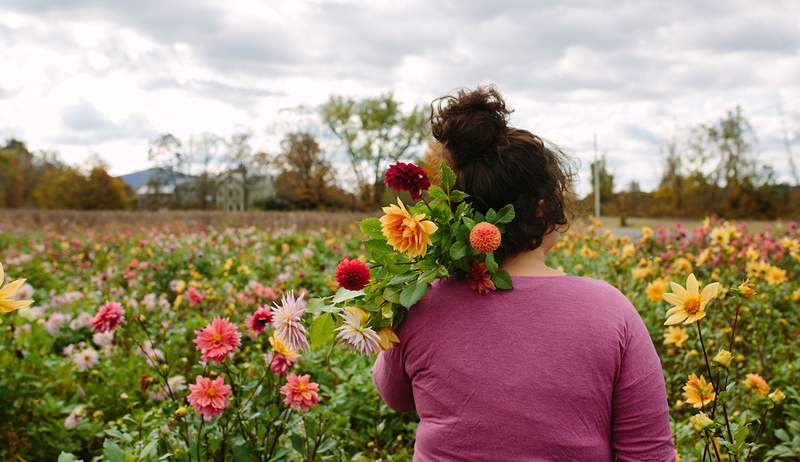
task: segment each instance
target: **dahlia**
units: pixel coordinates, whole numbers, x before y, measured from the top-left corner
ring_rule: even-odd
[[[716,395],[712,383],[706,381],[704,376],[699,377],[695,374],[690,374],[686,385],[683,387],[685,400],[696,408],[701,408],[715,400]]]
[[[765,380],[758,374],[752,373],[748,373],[744,382],[745,386],[749,389],[753,390],[756,395],[762,398],[766,398],[768,395],[770,390],[769,386]]]
[[[272,372],[278,375],[285,375],[299,357],[299,354],[290,348],[274,334],[268,339],[274,351],[268,358],[267,361]]]
[[[343,313],[344,319],[343,324],[337,328],[337,339],[344,342],[355,350],[363,354],[373,354],[378,353],[381,349],[381,338],[371,327],[364,326],[369,316],[366,312],[358,308],[352,307],[346,307]]]
[[[319,397],[318,393],[319,385],[310,381],[310,376],[306,374],[301,376],[294,374],[289,374],[287,378],[287,383],[280,388],[280,392],[285,396],[284,403],[288,405],[295,410],[299,409],[305,411],[319,402]]]
[[[197,349],[201,351],[203,360],[212,360],[218,362],[222,362],[230,354],[240,346],[240,336],[235,326],[226,318],[215,317],[211,324],[207,325],[204,329],[196,332],[195,342]]]
[[[262,305],[252,314],[247,316],[246,321],[247,326],[253,333],[258,334],[263,332],[268,324],[272,322],[273,315],[268,306]]]
[[[409,192],[413,200],[419,200],[423,192],[427,190],[430,186],[430,181],[426,172],[420,167],[414,164],[410,163],[397,162],[389,167],[385,173],[384,182],[387,186],[397,191],[405,191]]]
[[[689,337],[685,329],[681,327],[670,326],[665,329],[664,335],[664,339],[663,341],[664,345],[673,344],[680,348],[682,345]]]
[[[368,266],[360,260],[356,259],[351,260],[345,258],[337,265],[335,272],[336,280],[340,287],[350,290],[356,291],[364,288],[370,280],[370,271]]]
[[[496,288],[491,278],[491,276],[485,263],[478,260],[473,260],[471,271],[468,276],[468,280],[470,287],[478,293],[482,295],[495,290]]]
[[[500,246],[501,240],[501,234],[499,228],[493,224],[486,222],[482,222],[475,225],[470,232],[469,237],[471,246],[477,251],[483,253],[489,253],[494,251]]]
[[[670,283],[673,292],[663,294],[663,299],[673,305],[666,313],[667,319],[664,324],[667,325],[673,325],[681,322],[688,324],[699,320],[706,316],[705,308],[708,302],[716,297],[720,288],[720,284],[716,282],[710,284],[704,287],[701,292],[700,286],[693,273],[687,277],[686,288],[685,288],[674,282]]]
[[[15,297],[18,293],[25,283],[25,279],[21,279],[15,280],[5,285],[5,273],[2,265],[0,262],[0,313],[7,313],[30,306],[33,302],[32,300],[19,300]]]
[[[412,258],[426,255],[427,246],[432,244],[430,236],[436,232],[438,228],[436,224],[426,219],[424,214],[412,215],[406,208],[402,201],[398,197],[397,204],[382,208],[384,215],[380,218],[382,233],[387,239],[388,244],[397,251],[405,254]]]
[[[91,321],[93,330],[96,332],[105,332],[113,330],[122,322],[124,321],[124,312],[122,306],[116,302],[108,302],[101,307]]]
[[[203,300],[203,295],[194,287],[190,287],[186,292],[186,297],[190,305],[195,306],[200,304]]]
[[[209,421],[214,417],[220,414],[229,404],[227,399],[231,392],[230,387],[224,384],[223,376],[213,380],[201,376],[197,376],[195,384],[189,384],[190,393],[188,397],[189,402],[197,412],[201,413],[205,421]]]
[[[276,305],[272,308],[273,320],[273,324],[278,337],[291,348],[296,351],[303,351],[308,349],[309,345],[306,336],[306,331],[305,327],[302,323],[302,318],[305,312],[306,304],[302,295],[296,298],[294,293],[290,292],[282,296],[280,305]]]

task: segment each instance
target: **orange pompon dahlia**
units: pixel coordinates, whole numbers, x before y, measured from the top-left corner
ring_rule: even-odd
[[[397,251],[405,254],[412,258],[426,255],[428,245],[432,244],[430,236],[436,232],[438,228],[436,224],[426,218],[424,214],[412,215],[406,208],[402,201],[398,198],[398,205],[392,204],[382,209],[385,214],[380,218],[382,234],[387,238],[388,244]]]
[[[475,225],[470,232],[469,237],[471,246],[477,251],[483,253],[489,253],[494,251],[501,245],[501,233],[498,227],[493,224],[486,222],[482,222]]]

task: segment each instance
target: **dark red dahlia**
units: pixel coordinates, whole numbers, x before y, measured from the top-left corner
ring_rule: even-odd
[[[363,262],[357,259],[351,260],[344,258],[338,265],[335,272],[336,280],[340,287],[350,290],[361,290],[370,281],[370,276],[369,267]]]
[[[471,271],[468,276],[468,280],[470,287],[478,293],[482,295],[495,290],[496,288],[491,278],[491,276],[485,263],[478,260],[473,260]]]
[[[417,200],[421,198],[422,193],[430,187],[430,181],[426,172],[420,167],[414,164],[410,163],[397,162],[389,167],[385,173],[384,180],[385,184],[396,191],[405,191],[409,192],[413,200]]]
[[[253,333],[258,334],[264,331],[267,325],[272,322],[273,315],[269,307],[262,305],[251,315],[247,316],[246,321],[248,327]]]

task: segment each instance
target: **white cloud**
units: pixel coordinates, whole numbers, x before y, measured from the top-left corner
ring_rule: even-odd
[[[79,162],[92,152],[102,154],[117,174],[146,166],[148,140],[160,132],[171,132],[180,137],[207,131],[227,135],[241,127],[252,127],[263,145],[274,147],[283,108],[321,103],[332,93],[371,95],[391,90],[408,105],[421,104],[459,87],[495,82],[516,111],[511,121],[558,144],[582,161],[581,193],[586,191],[594,134],[622,186],[633,178],[649,189],[658,181],[664,143],[673,136],[684,137],[691,126],[718,118],[739,103],[759,134],[758,156],[773,164],[781,179],[790,179],[782,142],[782,121],[775,107],[780,102],[796,134],[800,124],[793,116],[800,113],[800,4],[794,1],[754,2],[567,1],[558,3],[515,0],[451,2],[240,0],[6,0],[0,12],[0,136],[21,138],[34,148],[59,150],[68,161]]]

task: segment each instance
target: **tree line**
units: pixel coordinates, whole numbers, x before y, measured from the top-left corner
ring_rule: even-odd
[[[435,183],[442,147],[432,141],[426,126],[426,109],[420,106],[405,111],[391,93],[363,99],[335,95],[313,110],[312,124],[287,130],[276,150],[257,149],[252,131],[244,130],[225,137],[208,132],[182,139],[165,132],[150,143],[147,157],[162,174],[152,176],[143,190],[131,191],[122,181],[109,175],[103,162],[96,161],[84,171],[62,163],[55,152],[32,152],[19,140],[10,140],[0,151],[0,207],[27,207],[92,209],[139,208],[208,209],[220,208],[218,193],[226,182],[235,181],[250,209],[350,209],[371,210],[390,199],[394,192],[386,190],[381,177],[389,164],[399,160],[415,160],[428,170]],[[756,133],[738,106],[713,123],[697,125],[684,140],[673,139],[666,145],[660,182],[654,191],[645,193],[634,179],[621,188],[604,158],[591,164],[591,176],[598,168],[599,188],[603,215],[654,217],[700,217],[710,214],[734,218],[774,218],[800,215],[800,189],[796,183],[777,182],[773,167],[758,159]],[[578,212],[592,213],[594,197],[594,184],[591,193],[578,201]],[[272,194],[252,201],[264,179],[269,180]],[[150,204],[143,197],[159,199]]]

